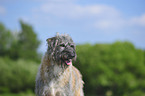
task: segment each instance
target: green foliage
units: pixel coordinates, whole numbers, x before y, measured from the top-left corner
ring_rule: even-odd
[[[39,46],[40,45],[40,41],[38,39],[37,41],[37,36],[35,32],[33,30],[32,26],[29,25],[21,21],[20,20],[21,27],[21,31],[19,35],[19,49],[20,47],[19,53],[20,57],[27,59],[33,59],[37,60],[39,58],[37,54],[37,49]]]
[[[12,93],[3,93],[5,94],[0,94],[0,96],[35,96],[35,94],[33,93],[16,93],[18,94],[14,93],[16,94]]]
[[[20,59],[16,61],[11,60],[7,58],[0,58],[0,77],[1,75],[0,80],[0,93],[6,93],[11,92],[15,93],[20,92],[23,90],[23,91],[27,91],[27,90],[31,89],[31,91],[34,91],[35,80],[36,74],[38,68],[38,64],[35,63],[37,62],[22,60],[24,59]]]
[[[8,57],[14,60],[16,60],[20,58],[32,60],[40,62],[40,58],[41,56],[37,51],[38,48],[40,44],[40,42],[37,37],[37,36],[32,27],[32,26],[21,21],[20,20],[21,30],[20,32],[13,32],[5,28],[3,24],[0,23],[0,56],[4,57]]]
[[[77,58],[75,66],[79,68],[83,76],[85,83],[85,93],[90,95],[92,94],[99,96],[130,96],[128,95],[135,96],[144,96],[145,94],[144,89],[145,91],[145,75],[144,68],[145,70],[144,55],[144,51],[142,50],[136,49],[131,43],[127,42],[117,42],[113,44],[99,44],[91,45],[87,44],[83,45],[78,45],[77,48]]]
[[[6,54],[8,54],[11,49],[11,48],[15,42],[15,40],[11,32],[9,31],[11,30],[7,30],[4,26],[4,25],[0,23],[0,55],[2,56],[6,56]]]

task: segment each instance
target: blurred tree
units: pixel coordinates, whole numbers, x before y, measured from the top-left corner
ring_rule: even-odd
[[[40,55],[41,54],[38,54],[37,50],[40,44],[40,42],[37,37],[37,36],[32,27],[33,26],[29,26],[31,25],[25,23],[22,21],[20,21],[21,27],[21,31],[19,35],[19,42],[18,46],[19,44],[19,50],[18,48],[19,52],[19,56],[26,59],[38,60]]]
[[[40,52],[39,54],[37,50],[40,44],[40,41],[38,39],[36,34],[33,29],[30,25],[25,23],[22,21],[20,21],[21,29],[21,31],[19,32],[13,32],[9,30],[6,29],[3,24],[0,23],[0,56],[5,56],[15,60],[19,58],[27,59],[37,61],[41,62],[40,61],[40,56],[41,58]]]
[[[15,61],[8,58],[2,58],[1,56],[0,61],[0,77],[1,75],[0,80],[0,96],[2,96],[1,93],[6,93],[10,92],[15,93],[26,92],[27,90],[31,90],[33,92],[35,88],[35,79],[37,71],[39,64],[34,61],[19,59]],[[12,95],[7,95],[10,96]]]
[[[79,68],[83,76],[85,83],[84,92],[85,92],[87,96],[144,96],[145,94],[144,89],[145,91],[145,75],[144,68],[145,70],[144,55],[144,51],[139,49],[136,49],[131,43],[127,42],[116,42],[112,44],[101,44],[89,45],[91,44],[79,45],[77,47],[77,57],[78,57],[75,64],[74,65]]]
[[[14,37],[13,36],[10,30],[7,30],[1,22],[0,24],[0,56],[4,56],[8,55],[9,51],[10,51],[13,44]]]

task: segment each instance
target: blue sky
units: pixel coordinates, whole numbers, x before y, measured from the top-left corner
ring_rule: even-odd
[[[1,22],[8,28],[14,31],[18,30],[19,32],[20,28],[19,21],[21,19],[25,22],[31,24],[38,35],[38,37],[42,42],[41,47],[40,45],[39,51],[44,52],[46,51],[46,39],[51,37],[55,35],[57,33],[56,32],[69,34],[73,38],[74,42],[78,44],[89,43],[112,43],[116,41],[129,41],[133,43],[137,48],[140,48],[145,49],[145,0],[0,0],[0,22]]]

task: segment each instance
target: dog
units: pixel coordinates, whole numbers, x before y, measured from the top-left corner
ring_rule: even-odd
[[[51,38],[47,39],[48,47],[47,51],[44,56],[40,65],[36,78],[36,86],[35,90],[36,96],[84,96],[83,87],[83,83],[82,76],[77,68],[76,68],[72,65],[72,61],[76,59],[76,48],[74,43],[72,39],[69,35],[63,34],[59,35],[58,33],[56,36]]]

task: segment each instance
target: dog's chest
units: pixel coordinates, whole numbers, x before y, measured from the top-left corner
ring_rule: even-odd
[[[58,76],[60,76],[64,70],[64,68],[63,70],[60,66],[56,65],[52,68],[53,75]]]
[[[53,74],[56,75],[57,75],[55,79],[51,80],[49,83],[49,88],[50,88],[52,93],[55,94],[59,93],[60,94],[64,94],[61,96],[65,96],[64,93],[70,94],[69,93],[71,90],[71,66],[69,66],[70,68],[64,70],[58,66],[55,66],[53,69]]]
[[[51,81],[57,86],[58,84],[60,87],[64,87],[68,82],[69,84],[69,82],[71,79],[71,67],[73,66],[68,66],[68,68],[64,69],[59,66],[55,65],[57,66],[54,66],[53,71],[53,75],[55,76],[54,80]]]

